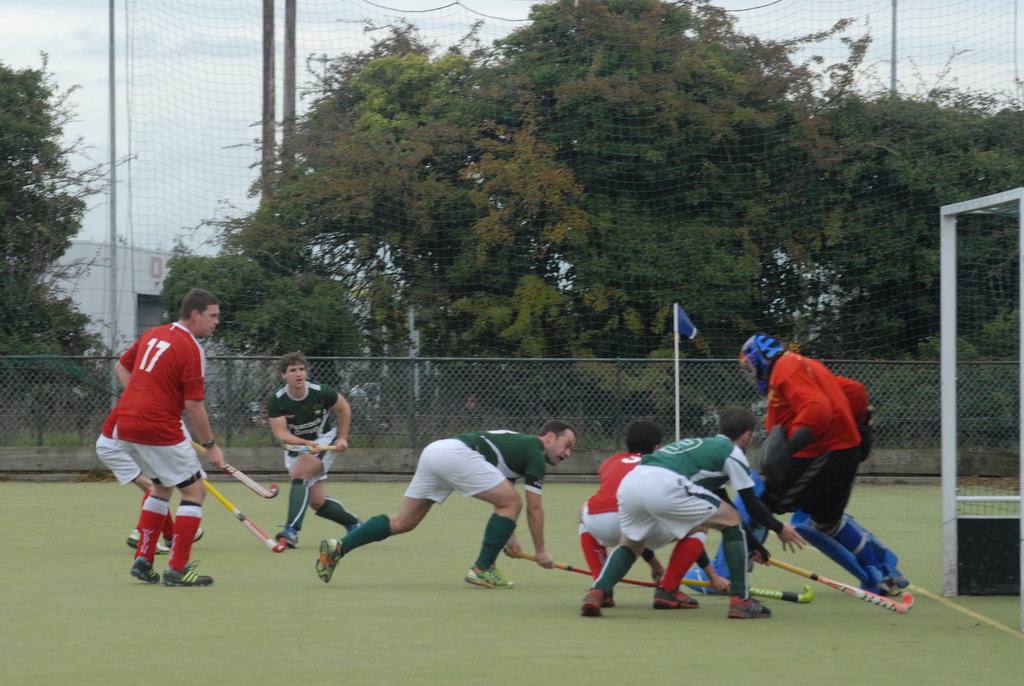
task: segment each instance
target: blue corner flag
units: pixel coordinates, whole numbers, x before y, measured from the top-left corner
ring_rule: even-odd
[[[675,332],[692,340],[697,335],[697,330],[690,319],[678,303],[674,305],[675,328]]]

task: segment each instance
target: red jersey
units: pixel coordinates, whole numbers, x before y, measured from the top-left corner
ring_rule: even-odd
[[[149,329],[118,360],[125,368],[131,370],[131,378],[115,409],[118,438],[135,443],[151,445],[173,445],[182,441],[182,416],[185,400],[204,400],[205,354],[194,335],[186,328],[176,323]]]
[[[869,401],[867,390],[862,383],[853,379],[837,375],[836,378],[844,392],[850,404],[854,419],[857,424],[867,424],[870,418],[868,413]]]
[[[599,469],[600,488],[587,502],[587,509],[590,514],[598,514],[617,511],[618,507],[616,494],[621,481],[640,461],[641,457],[640,453],[619,453],[608,458],[603,462]]]
[[[790,437],[801,425],[809,428],[816,440],[793,457],[816,457],[830,451],[856,447],[861,440],[849,401],[839,380],[822,362],[788,350],[777,360],[771,369],[767,399],[766,429],[771,430],[775,425],[782,424]]]
[[[116,406],[108,415],[101,429],[101,434],[108,438],[113,438],[117,422],[117,411]]]

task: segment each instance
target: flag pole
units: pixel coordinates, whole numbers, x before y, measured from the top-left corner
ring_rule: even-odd
[[[673,306],[674,355],[675,420],[675,441],[680,440],[680,401],[679,378],[679,343],[680,339],[679,314],[680,308],[677,302]]]

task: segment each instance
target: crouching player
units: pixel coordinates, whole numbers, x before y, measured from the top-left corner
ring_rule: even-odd
[[[626,427],[625,436],[627,452],[612,455],[601,464],[598,472],[600,484],[598,491],[585,502],[582,509],[579,530],[581,547],[594,579],[598,578],[607,558],[607,548],[617,545],[621,537],[621,531],[616,493],[622,480],[640,461],[642,457],[660,448],[663,435],[663,429],[653,421],[643,419],[633,421]],[[728,581],[717,575],[704,551],[707,530],[700,530],[677,542],[666,569],[651,550],[646,548],[641,552],[644,559],[651,567],[652,577],[657,584],[652,605],[655,609],[693,609],[699,606],[698,602],[679,590],[682,575],[696,561],[710,578],[714,589],[723,593],[728,587]],[[602,607],[614,607],[614,599],[610,593],[603,598]]]
[[[615,549],[584,599],[581,615],[600,617],[603,601],[626,574],[645,546],[655,550],[674,541],[681,541],[701,526],[721,530],[730,580],[729,618],[768,618],[772,612],[750,596],[747,580],[748,541],[744,534],[739,513],[728,501],[723,488],[727,481],[744,498],[758,523],[775,531],[786,549],[802,548],[805,542],[793,526],[777,521],[752,493],[753,483],[744,451],[751,439],[755,423],[753,415],[743,408],[731,407],[722,412],[719,423],[719,435],[711,438],[685,439],[671,443],[642,458],[639,465],[624,477],[617,494],[622,535],[619,546]],[[766,564],[769,553],[755,541],[755,558]]]

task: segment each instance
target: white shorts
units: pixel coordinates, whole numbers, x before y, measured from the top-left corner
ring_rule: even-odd
[[[695,484],[682,475],[665,468],[645,465],[639,465],[623,478],[617,493],[621,529],[628,539],[635,541],[643,541],[646,547],[654,550],[685,537],[691,530],[700,525],[716,513],[721,505],[721,500],[708,490]]]
[[[115,438],[110,438],[101,434],[97,440],[95,446],[96,452],[99,458],[111,471],[121,485],[127,485],[143,473],[123,442]]]
[[[422,451],[413,477],[405,493],[405,497],[431,500],[439,504],[443,503],[452,492],[456,491],[463,497],[473,496],[491,489],[507,479],[496,466],[489,464],[482,455],[456,438],[438,440],[429,444]]]
[[[132,456],[144,474],[152,479],[158,479],[162,485],[172,487],[187,480],[197,474],[205,480],[206,474],[201,465],[198,455],[187,438],[175,445],[161,446],[139,444],[121,440],[121,445],[125,447]]]
[[[327,479],[327,474],[335,459],[336,451],[320,451],[319,458],[322,462],[322,469],[313,477],[307,480],[308,485]],[[318,445],[323,446],[332,445],[336,442],[337,430],[336,428],[319,437],[314,442]],[[286,451],[284,454],[284,462],[287,470],[290,474],[296,463],[304,453],[299,453],[293,456]]]
[[[585,504],[581,517],[581,530],[589,533],[602,545],[606,547],[615,546],[620,542],[621,534],[619,512],[610,512],[595,514],[590,514]]]

